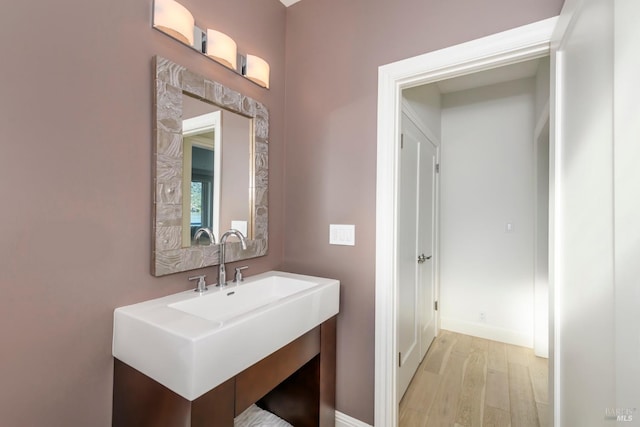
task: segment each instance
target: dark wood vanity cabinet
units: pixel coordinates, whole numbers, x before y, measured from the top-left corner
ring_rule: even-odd
[[[285,420],[295,427],[333,427],[335,423],[336,328],[335,316],[195,400],[189,401],[119,360],[114,358],[113,427],[232,427],[234,418],[254,403]]]

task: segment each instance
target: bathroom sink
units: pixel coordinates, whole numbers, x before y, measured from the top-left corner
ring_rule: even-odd
[[[305,291],[315,286],[315,282],[277,275],[273,275],[262,279],[244,283],[240,286],[227,287],[221,292],[208,293],[200,297],[170,304],[169,307],[215,322],[219,322],[219,326],[229,322],[243,315],[249,315],[259,308],[283,299],[297,293]]]
[[[119,308],[114,311],[113,356],[155,380],[188,400],[195,399],[337,314],[339,301],[339,281],[330,279],[279,272],[269,272],[246,278],[240,285],[231,285],[222,289],[212,286],[202,295],[191,290]]]

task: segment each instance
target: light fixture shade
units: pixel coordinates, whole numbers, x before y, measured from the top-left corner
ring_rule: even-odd
[[[194,39],[194,31],[195,21],[193,16],[188,9],[179,3],[173,0],[155,0],[154,7],[154,27],[179,40],[193,47]]]
[[[215,30],[207,29],[206,54],[229,68],[236,70],[237,68],[237,44],[232,38],[225,34]]]
[[[269,80],[270,68],[268,63],[263,59],[259,57],[252,55],[246,54],[246,62],[244,72],[243,74],[249,79],[261,86],[269,89]]]

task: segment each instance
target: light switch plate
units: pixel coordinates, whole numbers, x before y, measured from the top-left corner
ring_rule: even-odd
[[[330,224],[330,244],[335,245],[342,245],[355,246],[355,225],[341,224]]]

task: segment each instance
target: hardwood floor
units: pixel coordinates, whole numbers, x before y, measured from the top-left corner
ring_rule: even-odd
[[[477,427],[548,427],[548,359],[536,357],[530,349],[441,330],[418,369],[399,406],[399,427]]]

